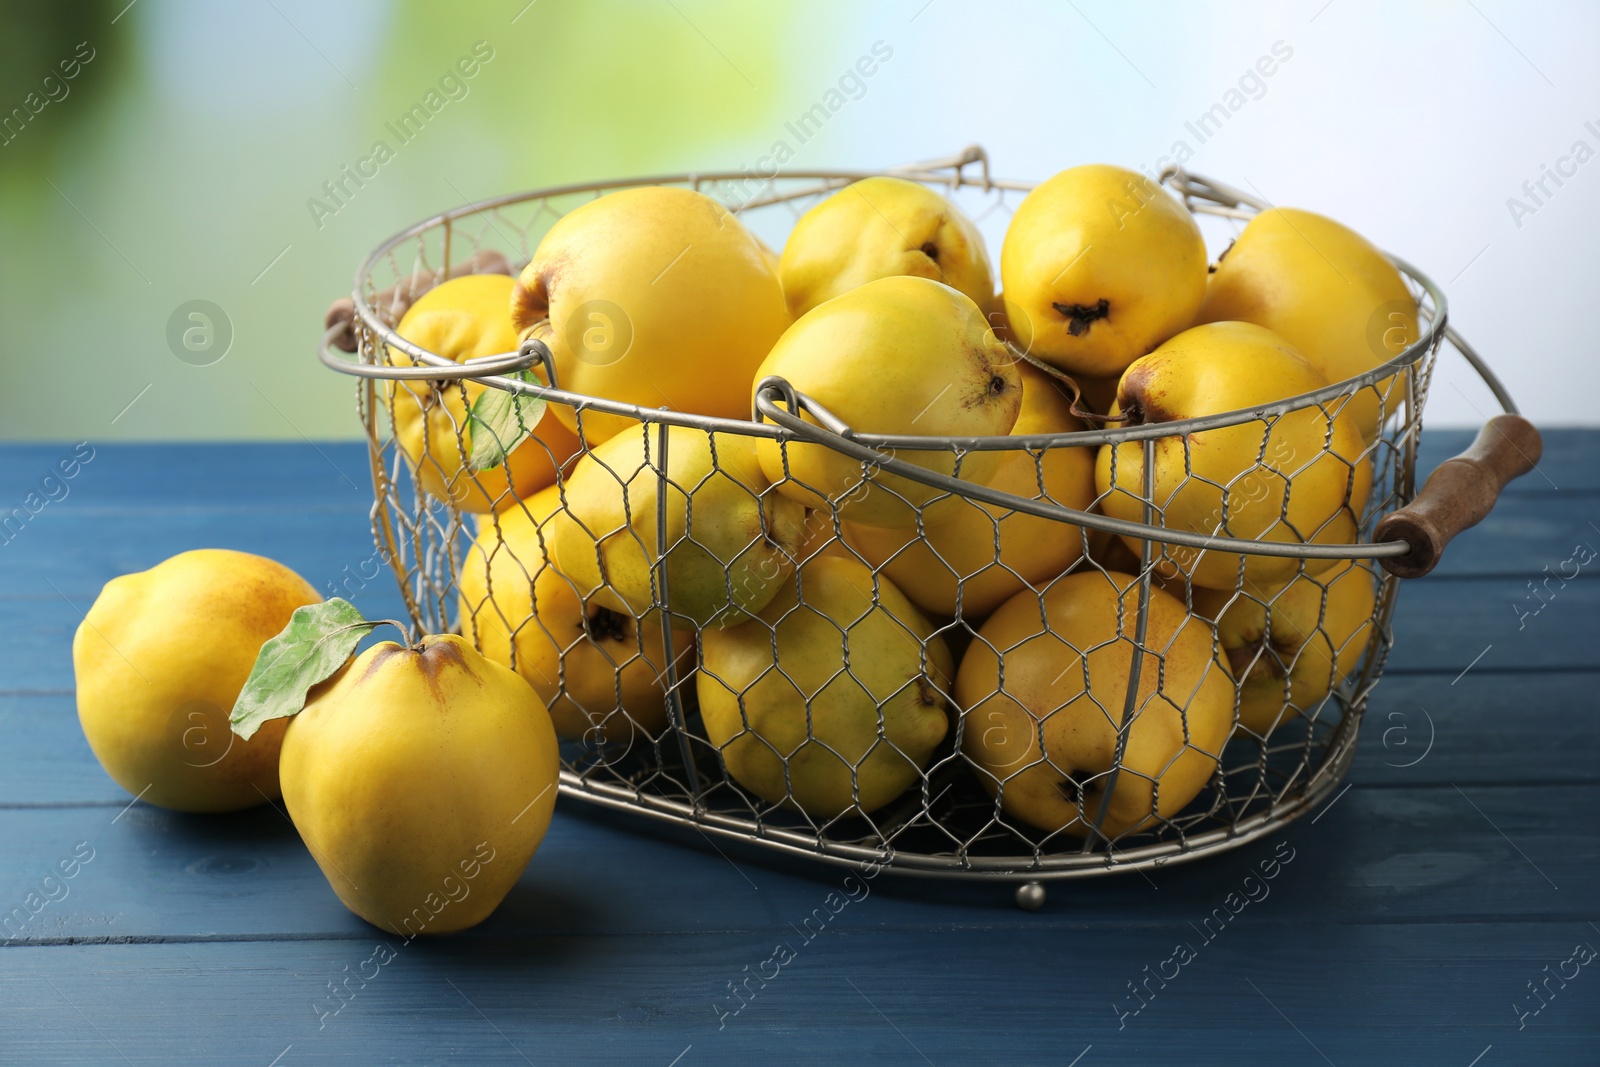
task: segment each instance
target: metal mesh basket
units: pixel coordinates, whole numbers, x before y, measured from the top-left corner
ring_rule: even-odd
[[[1390,648],[1399,567],[1419,545],[1378,535],[1379,520],[1411,502],[1422,411],[1437,350],[1446,339],[1480,371],[1508,412],[1516,410],[1489,370],[1445,325],[1445,295],[1424,274],[1396,259],[1420,310],[1405,350],[1369,374],[1259,408],[1180,421],[970,440],[861,434],[781,379],[763,382],[749,422],[637,407],[551,388],[553,360],[539,341],[464,366],[399,337],[393,328],[416,293],[460,273],[515,271],[561,214],[603,193],[631,185],[682,185],[722,198],[756,233],[777,241],[811,205],[866,173],[786,174],[755,191],[740,173],[689,175],[563,187],[471,204],[424,221],[387,240],[357,271],[354,297],[330,315],[322,361],[361,378],[358,401],[372,456],[374,534],[416,624],[428,632],[458,631],[535,683],[564,736],[561,790],[571,797],[836,865],[874,861],[908,874],[1029,882],[1145,868],[1243,844],[1300,816],[1331,794],[1349,767],[1363,710]],[[899,501],[917,518],[899,537],[855,530],[834,503],[794,515],[779,487],[749,473],[755,450],[821,448],[859,464],[859,492]],[[492,388],[573,408],[579,435],[569,442],[529,438],[500,471],[465,471],[471,402]],[[979,149],[885,172],[935,187],[977,220],[1011,212],[1033,183],[991,179],[985,154]],[[1224,185],[1175,170],[1161,177],[1192,211],[1224,226],[1266,206]],[[1194,460],[1195,443],[1222,432],[1259,440],[1254,463],[1217,479]],[[1340,450],[1332,440],[1334,416],[1357,396],[1373,397],[1385,415],[1376,440]],[[1104,449],[1111,480],[1092,500],[1055,498],[1067,468]],[[1291,489],[1311,478],[1342,479],[1347,499],[1331,511],[1303,508]],[[622,414],[638,421],[603,445],[588,445],[585,421]],[[1215,504],[1209,531],[1166,522],[1181,505]],[[509,473],[518,457],[556,487],[531,495]],[[961,474],[1009,462],[1009,491]],[[552,551],[577,529],[597,558]],[[752,617],[727,605],[766,604]]]

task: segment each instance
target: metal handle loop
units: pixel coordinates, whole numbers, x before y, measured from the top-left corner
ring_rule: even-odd
[[[325,331],[317,353],[323,364],[341,373],[369,379],[438,381],[486,378],[526,370],[541,363],[549,374],[553,372],[553,359],[547,345],[532,337],[523,342],[517,351],[459,363],[420,348],[407,353],[423,366],[402,367],[362,362],[348,358],[336,344],[337,338],[348,329],[348,324],[339,324]]]

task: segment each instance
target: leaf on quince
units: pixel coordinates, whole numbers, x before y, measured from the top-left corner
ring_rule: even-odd
[[[510,453],[527,438],[543,416],[547,405],[545,400],[492,387],[484,389],[473,405],[469,415],[469,431],[470,453],[467,466],[475,473],[503,465]],[[534,381],[525,370],[510,376],[522,381]]]
[[[363,637],[382,623],[367,621],[356,607],[340,597],[296,609],[284,630],[264,643],[229,717],[233,732],[247,741],[266,721],[291,716],[302,710],[309,689],[333,675],[344,666]]]

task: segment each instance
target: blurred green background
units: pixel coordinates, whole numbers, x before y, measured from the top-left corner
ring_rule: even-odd
[[[1002,175],[1035,179],[1091,159],[1150,167],[1181,138],[1195,150],[1191,168],[1342,219],[1433,273],[1453,295],[1453,313],[1539,419],[1592,423],[1600,376],[1572,308],[1586,305],[1600,170],[1571,180],[1531,218],[1509,219],[1505,200],[1573,142],[1600,113],[1600,74],[1582,49],[1600,36],[1595,9],[1578,5],[1306,3],[1142,7],[1107,3],[753,2],[746,0],[548,0],[442,4],[257,0],[226,4],[149,0],[70,4],[6,0],[0,32],[0,239],[0,438],[77,439],[333,438],[357,435],[352,384],[314,362],[323,312],[369,249],[402,226],[465,201],[555,183],[752,164],[878,40],[894,57],[794,158],[792,168],[878,167],[985,143]],[[179,359],[169,341],[169,319],[192,300],[216,304],[232,337],[223,359]],[[1199,142],[1184,125],[1211,108],[1277,40],[1294,55],[1215,135]],[[493,55],[412,141],[401,146],[386,130],[480,42]],[[1432,423],[1475,423],[1489,400],[1457,367],[1442,365],[1429,412]],[[383,138],[395,156],[331,215],[307,204]]]

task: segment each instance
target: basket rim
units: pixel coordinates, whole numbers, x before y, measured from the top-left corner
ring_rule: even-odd
[[[525,342],[518,352],[489,355],[463,365],[404,339],[379,314],[364,294],[373,268],[402,243],[429,230],[512,204],[558,196],[650,185],[699,185],[706,182],[748,180],[736,171],[660,175],[555,186],[473,202],[427,218],[390,236],[363,260],[353,279],[352,298],[357,319],[384,345],[401,351],[415,362],[450,373],[439,378],[469,378],[481,384],[585,411],[628,417],[645,424],[663,424],[783,440],[793,439],[794,432],[761,419],[753,401],[751,419],[736,419],[634,405],[505,376],[551,362],[542,342]],[[1366,372],[1273,403],[1167,422],[1016,437],[1008,435],[952,437],[850,433],[850,440],[884,450],[933,451],[1037,450],[1043,448],[1113,444],[1177,436],[1274,418],[1354,394],[1420,361],[1447,334],[1448,297],[1432,278],[1402,258],[1385,252],[1393,264],[1424,291],[1428,302],[1418,304],[1419,315],[1428,325],[1406,349]],[[960,172],[886,168],[874,170],[823,170],[786,173],[788,179],[847,183],[880,175],[912,178],[926,183],[1028,191],[1037,183],[1003,179],[963,180]],[[338,370],[359,375],[373,363],[356,364],[327,352],[332,330],[323,345],[323,362]],[[1233,209],[1212,209],[1180,197],[1191,213],[1238,215]],[[1201,175],[1177,170],[1176,176],[1214,188],[1228,188]],[[472,362],[488,363],[481,374],[461,373]],[[1011,345],[1021,360],[1032,358]]]

